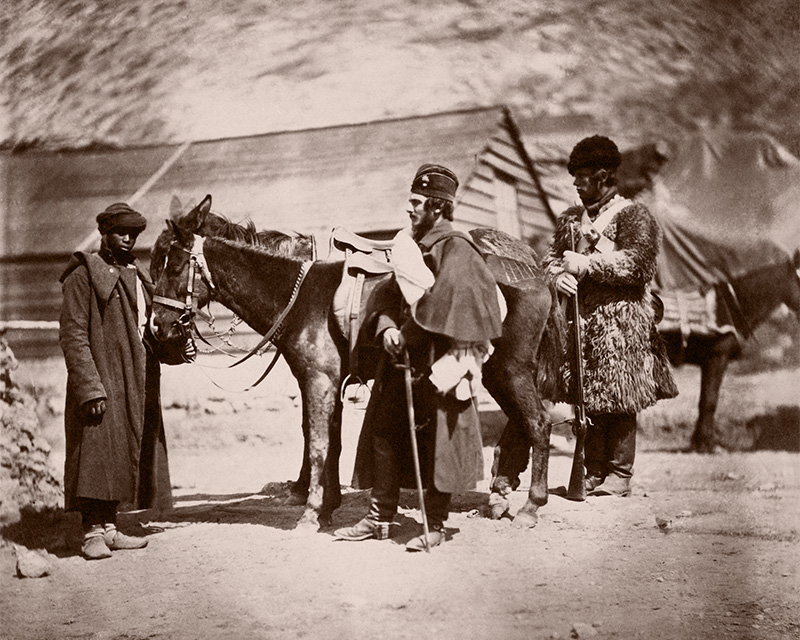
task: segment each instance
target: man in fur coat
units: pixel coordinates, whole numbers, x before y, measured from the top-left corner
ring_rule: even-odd
[[[586,487],[590,495],[629,496],[635,456],[637,413],[659,400],[678,395],[668,364],[663,343],[656,329],[655,308],[650,288],[656,269],[662,230],[645,206],[621,197],[617,191],[615,175],[622,159],[615,143],[606,137],[594,136],[580,141],[571,152],[568,167],[582,204],[566,210],[558,220],[552,243],[543,261],[559,292],[567,296],[578,295],[582,325],[585,406],[590,423],[585,441]],[[574,404],[574,378],[566,369],[568,397]],[[576,251],[570,248],[570,229],[575,235]],[[573,352],[568,360],[572,365],[575,361]]]
[[[385,352],[376,377],[358,445],[353,486],[357,488],[372,488],[370,509],[365,518],[353,526],[336,531],[337,538],[356,541],[389,537],[399,498],[400,487],[415,487],[408,415],[403,370],[395,365],[403,362],[403,350],[408,349],[414,376],[413,392],[423,485],[427,486],[425,505],[430,527],[429,546],[436,547],[445,540],[444,528],[452,492],[471,490],[483,476],[483,459],[479,417],[469,383],[488,354],[491,340],[501,335],[502,327],[495,280],[469,236],[454,230],[451,221],[458,180],[451,170],[441,166],[427,164],[420,167],[412,183],[408,211],[411,221],[411,236],[421,250],[424,263],[433,275],[432,284],[423,284],[412,297],[408,270],[398,269],[375,312],[368,311],[365,322]],[[406,547],[410,552],[425,549],[422,535],[409,541]],[[440,363],[433,370],[441,375],[431,377],[431,366]]]
[[[84,530],[83,555],[88,559],[109,558],[112,551],[145,547],[148,540],[123,534],[116,529],[117,511],[152,508],[162,511],[171,509],[171,493],[160,401],[160,364],[146,348],[144,342],[152,297],[153,285],[149,275],[138,266],[131,252],[139,234],[146,226],[146,218],[123,203],[115,203],[96,217],[102,238],[99,253],[75,252],[62,277],[63,302],[60,319],[60,341],[68,372],[65,417],[66,445],[65,477],[65,509],[81,512]]]

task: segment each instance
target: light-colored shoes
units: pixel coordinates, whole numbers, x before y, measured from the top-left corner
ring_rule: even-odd
[[[118,550],[126,550],[143,548],[147,546],[148,540],[144,538],[130,536],[123,534],[117,530],[115,525],[111,524],[105,524],[104,533],[103,537],[108,548],[113,551]]]
[[[88,529],[85,533],[81,552],[85,559],[89,560],[93,560],[109,558],[112,554],[106,543],[104,536],[104,530],[101,525],[97,525]]]
[[[106,544],[102,535],[100,536],[94,536],[84,540],[81,551],[85,559],[89,560],[93,560],[109,558],[112,555],[111,551]]]

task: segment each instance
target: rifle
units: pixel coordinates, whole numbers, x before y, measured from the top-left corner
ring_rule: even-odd
[[[584,373],[582,353],[582,339],[580,311],[578,300],[578,291],[574,294],[572,307],[574,331],[575,371],[574,382],[577,398],[574,406],[575,416],[573,420],[573,432],[576,438],[570,478],[566,497],[571,500],[582,501],[586,500],[585,473],[585,440],[588,424],[585,408],[584,389]],[[576,246],[574,226],[570,223],[570,249],[575,252]]]

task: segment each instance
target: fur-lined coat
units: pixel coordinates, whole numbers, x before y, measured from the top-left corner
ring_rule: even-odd
[[[656,270],[661,241],[661,228],[645,206],[631,202],[618,212],[601,233],[614,243],[610,251],[600,252],[590,247],[583,252],[590,257],[588,269],[579,284],[579,300],[582,323],[582,347],[584,367],[584,395],[586,410],[590,414],[613,413],[635,414],[661,399],[675,397],[678,392],[670,371],[663,342],[656,329],[650,286]],[[552,243],[543,260],[544,266],[553,278],[564,271],[562,254],[570,248],[570,225],[580,226],[580,221],[585,209],[580,205],[566,210],[558,220]],[[574,339],[569,339],[570,352],[565,369],[566,388],[571,388],[570,371],[573,361]],[[612,200],[591,217],[594,222],[613,201]],[[575,403],[574,389],[562,400]]]

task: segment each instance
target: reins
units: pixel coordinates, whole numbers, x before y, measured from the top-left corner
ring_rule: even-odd
[[[206,315],[199,307],[198,283],[202,279],[212,292],[216,290],[206,263],[203,248],[204,237],[200,237],[200,250],[195,252],[185,248],[174,241],[170,244],[190,255],[186,298],[182,301],[158,295],[153,295],[153,303],[183,311],[176,323],[183,338],[194,334],[201,340],[210,346],[228,355],[232,355],[211,345],[199,331],[194,321],[195,315]],[[301,286],[315,260],[309,260],[302,263],[289,300],[286,306],[259,343],[238,361],[228,366],[228,368],[238,366],[260,352],[266,345],[271,344],[276,347],[275,355],[257,381],[242,391],[248,391],[261,383],[274,368],[281,354],[274,342],[280,336],[286,318],[294,306],[298,298]],[[169,255],[164,258],[164,269],[158,281],[164,276]],[[211,380],[217,387],[223,389],[217,383]],[[210,314],[206,317],[214,319]]]
[[[295,282],[289,302],[272,326],[259,343],[250,352],[235,363],[229,366],[234,367],[244,362],[257,353],[263,347],[268,343],[273,342],[278,338],[283,327],[283,323],[286,317],[292,309],[298,297],[301,286],[314,262],[312,261],[304,261],[301,265],[300,271]]]

